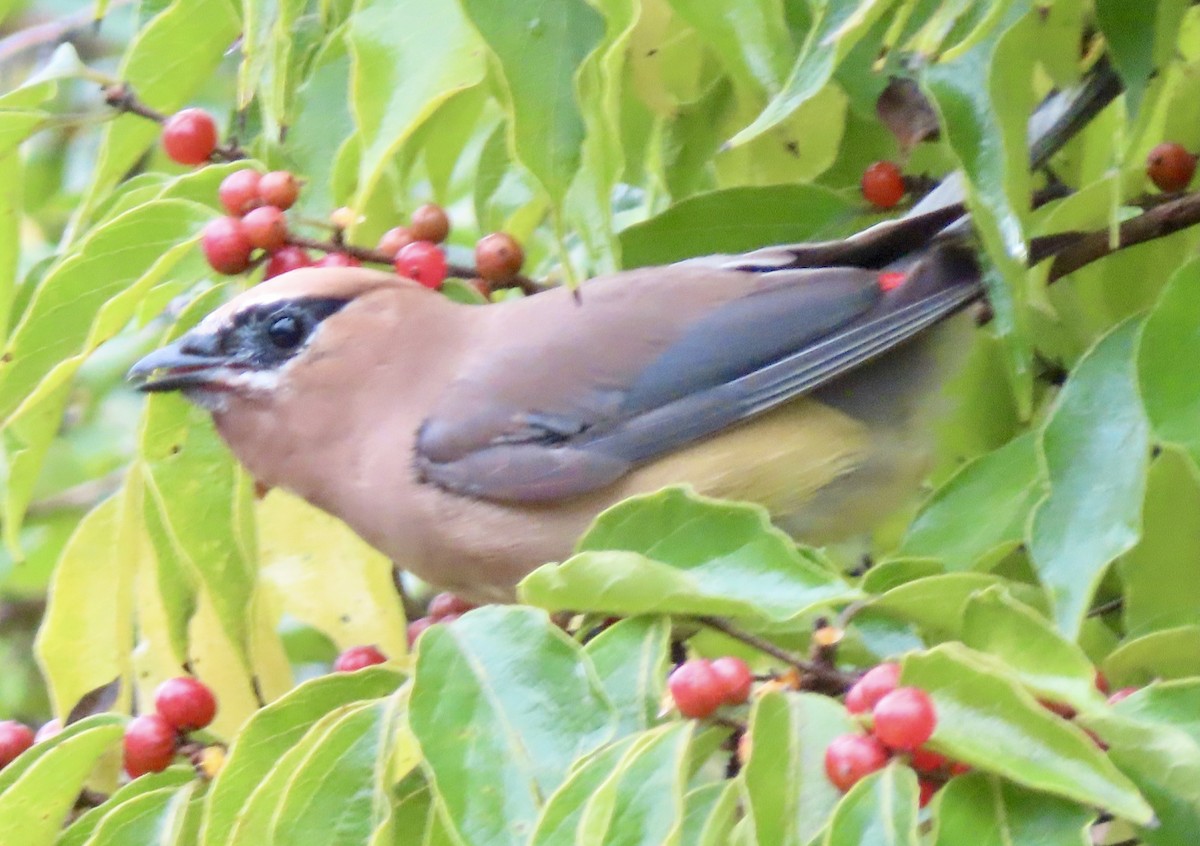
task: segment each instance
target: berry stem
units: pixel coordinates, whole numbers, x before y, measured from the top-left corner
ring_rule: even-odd
[[[840,671],[833,667],[804,659],[762,638],[738,628],[722,618],[710,616],[696,617],[698,622],[725,634],[794,667],[806,676],[804,688],[839,696],[843,693],[856,681],[856,676]]]
[[[287,243],[303,248],[326,252],[340,252],[362,261],[392,266],[394,259],[377,250],[353,245],[345,242],[339,243],[335,240],[324,241],[305,237],[294,234],[288,234]],[[495,283],[493,287],[501,288],[508,287],[519,288],[528,295],[544,290],[548,287],[520,274],[510,279]],[[478,275],[474,268],[462,265],[447,264],[447,276],[465,279],[471,279]]]
[[[103,90],[105,103],[120,112],[134,114],[162,125],[169,117],[139,100],[128,84],[122,83],[104,86]],[[219,161],[235,161],[248,158],[248,154],[235,143],[231,142],[223,145],[218,144],[212,155],[213,159]]]

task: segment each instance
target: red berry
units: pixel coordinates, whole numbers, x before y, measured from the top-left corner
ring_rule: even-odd
[[[140,715],[132,720],[126,727],[124,735],[124,768],[131,778],[136,778],[145,773],[163,771],[171,762],[176,751],[177,737],[175,729],[167,719],[157,713]]]
[[[1138,687],[1127,686],[1119,689],[1111,694],[1107,700],[1108,704],[1113,705],[1127,698],[1138,691]]]
[[[948,764],[948,759],[939,753],[923,748],[919,748],[910,753],[910,765],[917,771],[926,773],[939,771]]]
[[[414,240],[440,243],[445,240],[449,232],[450,224],[446,212],[439,206],[435,204],[427,204],[418,208],[412,213],[409,227]]]
[[[264,273],[264,278],[269,279],[290,271],[311,266],[312,262],[307,252],[297,246],[287,245],[271,254]]]
[[[394,266],[397,273],[432,289],[438,288],[447,276],[447,264],[444,254],[435,244],[427,241],[416,241],[401,248],[394,259]]]
[[[282,210],[288,210],[295,202],[299,193],[299,184],[291,172],[287,171],[273,171],[261,176],[258,189],[259,197],[263,204],[274,206]]]
[[[882,697],[897,687],[900,674],[900,666],[895,663],[883,663],[868,671],[852,685],[845,698],[845,707],[852,713],[868,713]]]
[[[211,115],[202,109],[188,107],[167,118],[163,125],[161,140],[167,155],[180,164],[197,165],[207,161],[217,146],[218,137],[215,122]]]
[[[872,164],[864,171],[861,181],[861,190],[865,199],[877,208],[884,209],[892,208],[899,203],[905,193],[904,179],[899,167],[890,161],[880,161]]]
[[[223,274],[232,275],[244,272],[249,266],[253,247],[246,235],[240,219],[233,217],[221,217],[210,222],[204,229],[202,239],[202,248],[208,262],[213,269]]]
[[[826,774],[830,781],[840,790],[847,791],[857,782],[871,773],[882,769],[888,762],[889,752],[875,737],[856,734],[846,734],[833,738],[826,750],[824,760]]]
[[[517,274],[524,262],[524,254],[520,245],[512,236],[502,232],[496,232],[485,236],[478,241],[475,248],[476,270],[480,277],[489,282],[495,282],[508,280]]]
[[[408,623],[406,635],[408,644],[410,650],[414,647],[417,641],[422,634],[436,622],[432,617],[426,616],[415,619]]]
[[[365,645],[352,647],[340,654],[334,662],[333,669],[339,672],[353,672],[374,665],[383,663],[388,659],[374,646]]]
[[[219,186],[218,195],[221,202],[230,215],[240,216],[259,205],[259,184],[262,176],[255,170],[246,168],[234,172],[225,177]]]
[[[1107,695],[1110,691],[1109,683],[1103,672],[1098,670],[1095,674],[1094,679],[1094,683],[1096,688],[1099,692]]]
[[[1147,156],[1146,173],[1159,190],[1170,192],[1183,190],[1191,182],[1196,166],[1196,157],[1180,144],[1172,142],[1164,142],[1153,148]]]
[[[942,785],[942,783],[921,777],[918,781],[919,787],[919,808],[925,808]]]
[[[217,710],[217,701],[211,689],[205,684],[197,679],[187,676],[165,680],[155,691],[155,710],[176,729],[185,732],[203,728],[209,725],[214,718]]]
[[[60,733],[63,729],[62,721],[58,718],[53,718],[42,725],[37,731],[34,738],[36,744],[49,739]]]
[[[705,659],[691,659],[674,669],[668,677],[667,684],[676,706],[683,716],[693,718],[703,718],[709,716],[725,701],[726,689],[720,676],[714,671],[710,662]]]
[[[273,252],[284,246],[288,233],[287,219],[279,208],[272,206],[261,206],[246,213],[242,220],[242,229],[252,246]]]
[[[739,658],[728,656],[715,659],[711,663],[712,669],[720,679],[725,693],[724,704],[731,705],[736,705],[744,703],[748,700],[753,682],[753,676],[746,662]]]
[[[890,748],[899,751],[913,751],[923,745],[932,735],[936,726],[936,714],[933,702],[923,690],[911,687],[900,687],[887,694],[875,704],[873,711],[874,721],[873,734]]]
[[[332,252],[325,255],[312,264],[315,267],[361,267],[361,261],[347,254],[338,252]]]
[[[27,726],[14,720],[0,721],[0,768],[5,767],[34,744],[35,738],[34,732]]]
[[[443,592],[434,596],[429,603],[427,613],[434,621],[438,621],[452,614],[460,615],[477,607],[451,592]]]
[[[406,227],[395,227],[382,234],[376,249],[394,260],[400,249],[416,240],[410,230]]]

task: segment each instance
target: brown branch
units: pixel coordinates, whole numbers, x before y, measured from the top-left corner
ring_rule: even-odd
[[[1118,228],[1116,243],[1112,242],[1109,228],[1089,232],[1067,233],[1034,240],[1031,244],[1031,264],[1053,257],[1048,283],[1052,283],[1066,275],[1116,252],[1136,245],[1167,236],[1200,223],[1200,193],[1191,193],[1157,205],[1142,214],[1121,223]]]
[[[698,622],[742,642],[795,668],[807,677],[810,689],[837,695],[846,691],[857,680],[855,675],[843,672],[825,664],[804,659],[774,644],[767,640],[738,628],[722,618],[710,616],[696,617]]]

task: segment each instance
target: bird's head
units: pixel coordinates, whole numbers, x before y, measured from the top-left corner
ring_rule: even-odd
[[[214,412],[224,412],[239,401],[265,401],[287,384],[297,369],[323,355],[322,348],[335,341],[333,327],[350,319],[357,301],[371,298],[371,294],[410,293],[420,296],[420,287],[386,273],[360,269],[301,269],[280,276],[252,288],[206,316],[196,327],[174,342],[148,354],[133,366],[128,376],[142,392],[179,391],[194,402]]]

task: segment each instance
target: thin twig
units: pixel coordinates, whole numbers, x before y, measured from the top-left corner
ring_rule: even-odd
[[[1123,598],[1119,597],[1103,603],[1092,608],[1088,611],[1086,616],[1090,618],[1097,617],[1119,610],[1123,607]]]
[[[1142,214],[1122,222],[1118,227],[1115,245],[1109,228],[1080,233],[1066,245],[1055,244],[1053,248],[1039,254],[1037,238],[1031,245],[1031,263],[1053,256],[1048,282],[1053,282],[1089,264],[1121,250],[1169,235],[1200,223],[1200,192],[1184,195],[1151,208]]]
[[[817,662],[809,661],[762,638],[740,629],[722,618],[710,616],[696,617],[698,622],[725,634],[794,667],[807,676],[814,689],[839,693],[844,692],[856,680],[855,676]]]
[[[168,119],[167,115],[154,109],[138,99],[127,83],[107,86],[103,89],[105,102],[119,111],[132,114],[162,124]],[[217,145],[209,159],[215,161],[235,161],[248,158],[248,154],[235,143],[222,144]]]
[[[332,252],[345,254],[361,261],[385,265],[391,267],[394,262],[394,258],[381,251],[345,243],[337,243],[333,240],[325,241],[289,234],[287,238],[288,243],[299,247],[328,253]],[[492,283],[493,288],[520,288],[525,294],[532,294],[547,289],[544,285],[521,275],[517,275],[508,280]],[[475,268],[450,263],[447,267],[448,276],[465,279],[471,279],[479,276]]]

